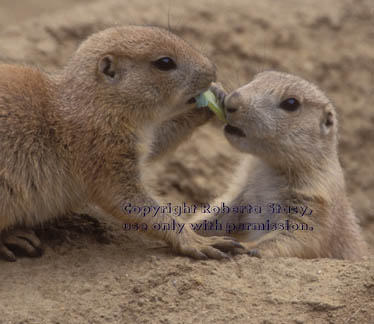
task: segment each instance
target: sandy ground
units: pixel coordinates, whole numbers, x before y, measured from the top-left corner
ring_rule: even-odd
[[[83,215],[70,215],[37,231],[47,247],[41,259],[20,259],[15,263],[0,262],[0,324],[79,323],[285,323],[374,323],[374,208],[372,200],[374,193],[374,90],[374,3],[370,1],[283,0],[181,1],[112,0],[106,1],[0,1],[0,58],[13,62],[28,62],[51,72],[61,67],[82,39],[91,33],[107,26],[132,23],[167,26],[212,58],[218,66],[220,80],[230,89],[248,82],[257,71],[275,69],[298,74],[316,83],[325,90],[338,107],[340,127],[340,158],[346,174],[348,192],[371,249],[369,259],[357,263],[333,260],[302,260],[290,258],[267,260],[238,256],[222,261],[196,261],[174,255],[164,244],[121,230],[121,225],[111,218],[94,218]],[[208,202],[226,190],[237,163],[242,157],[227,144],[220,131],[220,124],[216,121],[200,129],[168,159],[154,166],[155,174],[148,182],[165,202]]]

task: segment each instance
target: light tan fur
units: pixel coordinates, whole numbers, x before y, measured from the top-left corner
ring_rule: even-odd
[[[225,126],[225,136],[231,144],[242,152],[251,154],[251,164],[246,160],[242,162],[236,175],[237,179],[229,192],[212,204],[220,206],[223,201],[229,207],[247,205],[262,206],[261,213],[232,213],[210,215],[199,215],[199,220],[218,221],[223,225],[221,230],[200,231],[202,235],[231,235],[239,239],[247,249],[252,250],[253,254],[268,257],[276,257],[281,256],[307,258],[317,258],[321,257],[358,260],[366,254],[366,245],[363,239],[354,213],[347,197],[343,172],[338,159],[337,141],[337,122],[336,111],[333,105],[323,92],[314,85],[296,76],[278,72],[270,71],[258,74],[253,81],[229,94],[224,101],[229,126]],[[308,206],[308,212],[303,216],[299,213],[273,213],[270,203],[277,203],[283,206]],[[268,219],[271,225],[288,221],[299,225],[299,230],[290,231],[282,230],[259,230]],[[279,107],[280,103],[287,98],[296,98],[302,105],[295,111],[287,111]],[[231,126],[242,130],[244,137],[229,130]],[[302,224],[306,225],[314,230],[300,230]],[[232,224],[236,225],[235,230],[228,234],[227,228],[234,228]],[[222,90],[215,88],[215,92],[222,96]]]
[[[152,168],[150,162],[174,147],[197,127],[205,123],[213,114],[207,109],[196,109],[188,100],[207,89],[216,76],[215,67],[209,60],[177,36],[165,30],[154,27],[128,26],[108,29],[91,36],[81,45],[61,72],[54,75],[49,75],[33,67],[1,64],[0,70],[0,253],[9,260],[15,260],[15,255],[8,247],[14,245],[23,246],[28,254],[36,254],[35,249],[40,247],[37,238],[26,233],[13,235],[8,231],[17,226],[32,226],[62,215],[68,211],[78,209],[85,203],[99,206],[102,210],[127,223],[148,223],[147,233],[164,240],[178,253],[196,258],[221,258],[227,256],[217,249],[228,250],[238,245],[234,240],[220,237],[212,238],[202,238],[187,227],[180,235],[171,230],[165,231],[151,230],[154,223],[171,223],[176,218],[163,212],[156,217],[135,215],[125,212],[122,207],[128,202],[137,206],[158,206],[156,202],[148,192],[142,181],[143,170]],[[168,71],[158,69],[151,63],[163,57],[170,57],[176,62],[176,68]]]

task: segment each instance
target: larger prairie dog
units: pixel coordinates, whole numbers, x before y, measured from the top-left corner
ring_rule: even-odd
[[[212,116],[207,109],[194,109],[194,97],[207,89],[216,76],[215,66],[205,57],[177,36],[165,30],[153,27],[127,26],[108,29],[91,36],[81,45],[61,72],[52,76],[32,67],[0,64],[0,254],[9,260],[15,261],[16,257],[11,248],[20,246],[28,255],[38,255],[40,251],[40,242],[31,231],[18,228],[22,226],[29,227],[59,216],[70,210],[80,209],[82,202],[99,206],[102,210],[127,223],[148,223],[147,233],[164,240],[178,253],[195,258],[221,258],[226,256],[221,250],[229,250],[239,244],[230,238],[202,238],[186,227],[180,235],[171,230],[163,231],[152,230],[153,223],[171,223],[177,219],[163,212],[157,217],[146,217],[136,214],[129,214],[122,207],[128,202],[138,206],[151,205],[156,207],[157,203],[149,194],[142,181],[142,169],[150,168],[148,162],[156,158],[175,145]]]
[[[337,142],[337,121],[335,108],[323,92],[314,85],[298,77],[280,72],[269,71],[258,74],[252,82],[234,91],[225,98],[222,89],[215,88],[216,95],[223,98],[228,122],[224,129],[227,140],[240,151],[251,154],[251,161],[244,160],[237,171],[237,177],[229,191],[212,205],[220,207],[224,204],[232,210],[223,213],[199,215],[200,219],[216,222],[205,227],[208,231],[200,231],[204,235],[229,234],[244,242],[244,246],[256,255],[272,257],[281,256],[308,258],[321,257],[358,260],[366,253],[366,246],[361,234],[355,215],[347,198],[343,172],[338,159]],[[217,225],[217,221],[222,225],[222,229]]]

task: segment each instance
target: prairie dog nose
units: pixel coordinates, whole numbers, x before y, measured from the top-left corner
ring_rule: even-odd
[[[236,91],[233,92],[225,98],[225,109],[227,114],[234,113],[238,111],[240,109],[241,105],[241,98],[240,94]]]

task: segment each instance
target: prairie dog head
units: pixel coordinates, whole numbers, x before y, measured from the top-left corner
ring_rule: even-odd
[[[287,163],[288,168],[291,164],[303,163],[307,164],[327,156],[331,157],[330,151],[336,152],[337,125],[336,112],[333,105],[323,92],[314,85],[296,76],[279,72],[269,71],[260,73],[248,84],[234,91],[226,97],[224,102],[228,123],[225,128],[225,135],[229,142],[242,152],[251,153],[267,160],[272,164]]]
[[[135,126],[162,121],[193,107],[195,96],[207,89],[216,76],[216,68],[209,60],[179,37],[166,30],[155,27],[127,26],[108,29],[92,35],[84,42],[75,53],[64,71],[64,77],[75,91],[71,91],[70,97],[74,99],[88,103],[90,107],[105,107],[107,115],[111,110],[118,120],[122,117]]]

